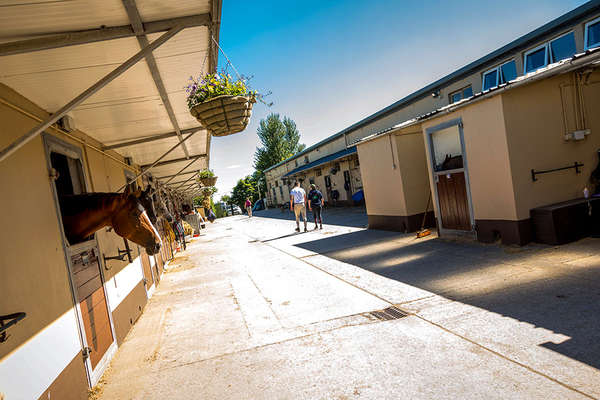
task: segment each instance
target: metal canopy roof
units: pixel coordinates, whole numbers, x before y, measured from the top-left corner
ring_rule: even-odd
[[[10,87],[51,113],[55,113],[169,30],[183,28],[152,52],[143,53],[141,59],[120,75],[67,112],[74,120],[77,128],[103,144],[106,150],[111,149],[143,166],[149,166],[171,148],[177,147],[152,168],[152,176],[161,177],[207,168],[209,162],[210,136],[190,114],[187,108],[185,86],[190,76],[198,76],[216,68],[221,8],[221,0],[189,0],[167,1],[145,0],[40,0],[36,1],[14,0],[2,7],[0,15],[0,82]]]

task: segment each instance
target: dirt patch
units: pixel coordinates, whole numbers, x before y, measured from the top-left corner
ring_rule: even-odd
[[[165,273],[171,273],[184,271],[193,269],[199,266],[197,264],[186,262],[188,263],[183,263],[178,265],[174,265],[166,270],[165,269]]]

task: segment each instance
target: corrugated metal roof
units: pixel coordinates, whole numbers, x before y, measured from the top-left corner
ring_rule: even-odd
[[[583,5],[542,26],[504,46],[436,81],[382,109],[335,134],[307,148],[303,151],[265,170],[268,171],[305,154],[341,136],[389,114],[405,106],[426,96],[430,96],[432,92],[452,82],[460,80],[476,70],[483,69],[486,65],[491,65],[511,53],[524,48],[562,29],[566,26],[582,21],[592,13],[600,11],[600,0],[591,0]]]
[[[128,37],[25,53],[0,56],[0,81],[18,92],[49,112],[56,111],[106,75],[140,50],[140,45],[136,37]],[[146,61],[142,60],[71,111],[77,128],[105,145],[111,145],[175,131]],[[127,26],[131,24],[122,0],[35,1],[12,0],[9,5],[0,5],[0,43],[53,34],[110,27]],[[193,164],[188,170],[208,168],[210,137],[188,111],[184,86],[188,83],[189,76],[200,76],[208,71],[210,62],[207,56],[211,42],[208,26],[197,26],[184,29],[152,53],[179,126],[182,130],[196,128],[201,131],[185,142],[189,155],[208,155]],[[172,1],[136,0],[135,4],[143,23],[181,17],[211,13],[214,8],[220,14],[219,0],[186,0]],[[135,163],[141,165],[150,164],[179,141],[176,135],[168,138],[116,149],[122,156],[132,157]],[[187,162],[183,149],[179,146],[162,161],[185,159],[180,162],[162,165],[152,170],[155,177],[177,173]],[[150,43],[161,36],[164,32],[147,34]],[[220,21],[220,15],[215,15],[212,20]]]
[[[356,146],[353,146],[340,151],[321,158],[309,163],[299,167],[291,171],[284,175],[284,178],[295,174],[318,166],[328,162],[333,161],[352,154],[356,153]]]

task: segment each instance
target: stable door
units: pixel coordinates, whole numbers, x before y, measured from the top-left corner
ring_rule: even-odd
[[[473,219],[467,166],[466,164],[465,149],[462,130],[462,123],[458,120],[452,120],[427,130],[427,134],[435,195],[434,199],[437,203],[438,215],[437,214],[438,224],[441,234],[445,231],[454,231],[473,232]]]
[[[64,248],[67,257],[69,278],[81,333],[82,353],[91,386],[95,385],[103,372],[116,348],[115,337],[105,289],[99,250],[95,234],[78,243],[70,243],[66,238],[62,224],[61,212],[62,208],[61,199],[65,196],[82,194],[87,192],[87,186],[83,168],[81,150],[50,135],[44,135],[49,171],[53,182],[52,187],[57,208],[57,216],[60,222]]]

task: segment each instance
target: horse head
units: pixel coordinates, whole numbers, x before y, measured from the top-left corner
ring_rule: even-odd
[[[144,191],[138,190],[133,193],[138,200],[146,211],[149,218],[153,225],[155,225],[157,221],[157,217],[154,202],[152,196],[152,189],[149,184]]]
[[[147,212],[140,199],[143,192],[140,190],[132,193],[128,187],[120,197],[120,206],[117,211],[112,217],[111,224],[117,234],[130,240],[144,247],[149,255],[154,255],[160,250],[161,244],[160,236],[154,227]]]

